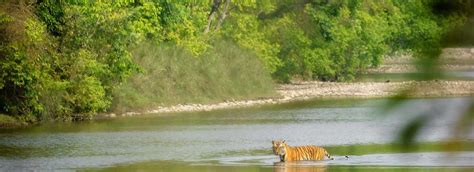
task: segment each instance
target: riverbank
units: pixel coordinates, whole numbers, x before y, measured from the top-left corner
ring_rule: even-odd
[[[439,69],[443,71],[474,71],[474,48],[446,48],[442,50],[442,53],[439,58]],[[419,72],[418,66],[414,65],[416,62],[416,58],[409,54],[398,54],[400,55],[386,57],[381,65],[376,68],[370,69],[369,68],[368,73],[414,73]]]
[[[160,106],[150,110],[127,112],[119,114],[111,113],[98,114],[94,118],[98,119],[131,116],[142,114],[165,113],[192,112],[209,111],[225,109],[231,109],[273,104],[279,104],[291,102],[300,101],[318,98],[324,99],[337,98],[381,98],[394,96],[400,94],[401,92],[406,93],[406,96],[415,98],[424,97],[453,97],[474,96],[474,81],[450,80],[436,80],[434,81],[412,81],[390,82],[327,82],[315,81],[297,82],[289,84],[281,84],[276,86],[277,96],[271,97],[264,97],[252,100],[233,100],[209,104],[179,104],[172,106]],[[0,128],[15,128],[23,126],[27,126],[27,123],[19,121],[15,118],[5,115],[0,115]]]
[[[279,96],[270,98],[263,98],[255,100],[229,101],[211,104],[180,104],[173,106],[164,106],[151,110],[139,112],[129,112],[121,114],[104,114],[97,116],[100,118],[107,117],[128,116],[132,116],[140,114],[163,113],[189,112],[208,111],[223,109],[238,108],[270,104],[276,104],[319,98],[375,98],[395,96],[402,91],[410,97],[443,97],[466,96],[474,96],[474,81],[451,81],[438,80],[434,81],[413,81],[391,82],[328,82],[312,81],[278,85],[277,91]]]
[[[419,81],[406,81],[408,80],[396,81],[387,80],[384,82],[366,81],[342,82],[330,82],[312,81],[296,82],[289,84],[283,84],[277,85],[277,96],[273,97],[265,97],[254,100],[234,100],[211,104],[179,104],[172,106],[161,106],[151,110],[136,112],[128,112],[120,114],[114,114],[98,115],[99,118],[104,117],[131,116],[146,113],[164,113],[185,112],[208,111],[223,109],[247,107],[269,104],[276,104],[318,98],[377,98],[394,96],[403,92],[405,96],[414,97],[443,97],[466,96],[474,96],[474,80],[467,80],[449,79],[447,80]],[[474,48],[445,48],[440,56],[439,65],[442,72],[463,71],[474,71]],[[394,73],[403,74],[420,72],[415,64],[416,58],[408,54],[400,54],[395,56],[386,58],[381,66],[377,68],[367,71],[373,74],[389,74]]]
[[[399,81],[395,78],[388,77],[381,82],[376,81],[332,82],[310,81],[294,82],[290,84],[281,84],[276,86],[276,95],[265,96],[255,99],[249,99],[229,100],[215,103],[201,104],[179,104],[167,106],[160,106],[148,108],[129,108],[118,113],[107,113],[95,115],[94,118],[98,119],[103,118],[110,118],[124,116],[132,116],[141,114],[164,113],[191,112],[208,111],[256,106],[271,104],[277,104],[319,98],[325,99],[330,98],[382,98],[394,96],[403,92],[405,96],[416,98],[419,97],[439,97],[474,96],[474,80],[469,79],[465,80],[457,78],[447,78],[431,81],[411,81],[404,79]],[[443,50],[440,61],[440,66],[443,72],[460,71],[474,71],[474,48],[448,48]],[[383,65],[370,71],[371,74],[400,74],[400,75],[419,72],[413,62],[415,61],[413,57],[409,55],[400,55],[396,57],[387,57]],[[28,125],[26,123],[9,116],[3,115],[4,117],[0,116],[0,128],[9,128]],[[125,96],[123,100],[133,105],[139,104],[139,99],[134,99],[129,96]],[[156,99],[155,90],[144,94],[151,96],[150,100]],[[135,82],[146,86],[150,86],[154,84],[141,82]],[[147,78],[143,81],[157,81],[159,80]]]
[[[13,117],[7,115],[1,114],[0,115],[0,129],[3,128],[15,128],[28,125],[24,122],[21,122],[21,121]]]

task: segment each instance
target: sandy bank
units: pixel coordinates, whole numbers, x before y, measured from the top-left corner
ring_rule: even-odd
[[[213,104],[179,104],[174,106],[158,107],[153,110],[142,112],[130,112],[122,114],[108,114],[104,117],[131,116],[139,114],[183,112],[210,111],[220,109],[237,108],[268,104],[276,104],[316,98],[323,98],[354,97],[367,98],[386,97],[396,95],[402,90],[411,90],[408,96],[417,97],[474,96],[474,81],[415,81],[393,82],[351,82],[347,83],[335,82],[326,82],[313,81],[309,82],[302,82],[290,84],[285,84],[279,85],[277,89],[279,97],[254,100],[236,101],[230,101]]]
[[[439,69],[445,71],[474,71],[474,48],[445,48],[440,56],[439,61]],[[417,66],[413,65],[416,60],[414,57],[409,54],[402,54],[391,57],[385,57],[383,64],[376,68],[370,69],[369,68],[368,73],[411,73],[420,72]]]

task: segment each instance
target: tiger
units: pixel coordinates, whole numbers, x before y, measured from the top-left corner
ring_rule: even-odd
[[[285,142],[281,140],[272,140],[272,150],[275,155],[279,155],[277,149],[280,145],[281,144],[282,144]]]
[[[312,145],[304,146],[297,146],[293,147],[286,144],[284,140],[282,141],[278,140],[274,140],[273,142],[272,140],[272,146],[273,152],[274,154],[279,156],[281,162],[290,161],[312,160],[324,160],[325,156],[329,159],[333,160],[330,155],[324,148]]]

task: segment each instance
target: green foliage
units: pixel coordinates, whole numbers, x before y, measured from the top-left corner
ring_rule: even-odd
[[[309,13],[311,13],[318,26],[319,31],[321,35],[317,41],[321,46],[315,45],[316,49],[317,55],[326,55],[326,61],[330,61],[329,66],[331,72],[325,73],[320,73],[319,77],[324,77],[320,79],[339,80],[351,80],[356,73],[361,71],[370,65],[376,65],[381,57],[384,47],[379,45],[383,42],[383,30],[376,25],[383,25],[381,20],[373,19],[378,15],[369,15],[366,11],[357,9],[357,7],[350,7],[349,4],[345,5],[337,4],[335,5],[317,5],[312,8],[307,8]],[[313,69],[322,67],[329,64],[319,63],[315,63]],[[334,9],[338,10],[336,14],[329,13]],[[373,30],[375,28],[380,30]],[[324,66],[319,66],[321,64]]]
[[[199,55],[205,51],[209,48],[208,41],[208,35],[203,35],[203,30],[205,25],[208,12],[207,4],[197,3],[193,3],[182,1],[178,3],[174,2],[163,1],[160,3],[164,10],[160,14],[160,18],[164,29],[163,32],[163,41],[172,42],[180,46],[185,48],[189,51],[194,55]]]
[[[294,20],[292,20],[294,16],[286,15],[281,18],[277,19],[271,23],[273,24],[265,27],[270,31],[265,33],[265,37],[270,38],[270,42],[275,42],[276,45],[279,45],[279,51],[278,48],[272,56],[278,57],[276,60],[278,65],[273,65],[275,66],[274,73],[274,77],[280,80],[290,80],[292,76],[298,74],[302,72],[303,66],[302,58],[299,58],[301,53],[304,53],[304,48],[302,47],[307,47],[311,42],[311,40],[307,38],[301,28],[298,27]]]
[[[146,44],[140,45],[134,52],[135,62],[144,68],[144,72],[131,77],[127,82],[123,84],[114,91],[114,97],[113,110],[117,112],[122,112],[139,109],[151,109],[163,105],[167,105],[191,103],[205,103],[244,98],[255,98],[272,95],[273,87],[272,81],[269,74],[254,55],[229,42],[223,41],[217,41],[211,45],[214,47],[203,53],[201,56],[195,57],[190,53],[183,51],[181,47]]]
[[[264,34],[260,32],[256,32],[261,28],[256,16],[252,15],[244,14],[239,14],[241,15],[236,15],[232,21],[233,22],[230,26],[225,26],[224,32],[241,46],[248,49],[254,51],[257,56],[262,60],[267,68],[270,72],[274,72],[280,65],[281,61],[277,58],[277,54],[279,50],[278,44],[272,44]]]
[[[152,32],[151,27],[133,25],[142,17],[131,17],[122,6],[97,2],[88,6],[83,6],[63,4],[59,5],[44,2],[39,4],[37,13],[44,23],[31,13],[22,11],[28,4],[10,2],[10,6],[18,8],[8,8],[10,16],[2,15],[2,33],[3,43],[0,48],[2,52],[1,65],[1,72],[2,112],[14,115],[22,115],[22,119],[26,121],[34,121],[38,119],[59,119],[71,120],[71,114],[82,114],[80,118],[88,117],[92,114],[105,111],[110,105],[112,88],[118,83],[122,82],[139,68],[132,62],[128,47],[137,43],[144,38],[147,33]],[[138,37],[129,33],[138,33]],[[69,21],[64,23],[57,21]],[[52,17],[55,21],[50,20]]]
[[[351,80],[359,73],[364,73],[367,68],[378,66],[383,60],[384,56],[393,52],[402,51],[410,51],[421,57],[436,56],[440,51],[440,41],[443,35],[454,27],[461,25],[465,20],[466,12],[452,12],[446,15],[439,15],[434,13],[433,6],[442,1],[380,1],[348,1],[339,0],[335,1],[320,1],[308,2],[290,1],[281,3],[271,10],[267,10],[267,14],[259,14],[264,21],[259,23],[264,26],[258,29],[266,34],[265,38],[270,38],[269,44],[278,46],[277,56],[281,63],[276,69],[273,74],[276,79],[287,82],[293,77],[298,75],[305,79],[336,80],[342,81]],[[272,53],[271,58],[276,56]]]
[[[137,67],[131,60],[131,54],[127,51],[128,46],[133,45],[139,42],[144,34],[139,32],[131,35],[131,33],[139,30],[132,27],[135,21],[129,18],[130,17],[126,10],[112,4],[100,3],[96,3],[91,6],[71,6],[67,11],[65,19],[71,21],[67,23],[65,37],[63,44],[65,51],[72,53],[82,49],[86,51],[97,60],[97,62],[105,65],[102,72],[98,75],[99,79],[108,86],[111,86],[126,79]],[[146,27],[141,30],[146,33],[155,31],[146,30]]]
[[[62,36],[64,33],[63,27],[65,23],[64,18],[64,7],[65,3],[62,1],[56,0],[53,0],[49,1],[41,1],[38,3],[36,12],[38,17],[46,24],[48,30],[52,35],[57,36]]]
[[[0,7],[0,112],[10,115],[19,115],[18,119],[30,121],[53,119],[63,119],[67,120],[88,118],[93,114],[109,110],[112,105],[114,109],[127,108],[150,107],[157,104],[213,101],[244,97],[253,97],[272,89],[266,70],[277,81],[288,82],[295,78],[340,81],[350,80],[367,69],[379,65],[385,55],[400,51],[408,51],[420,56],[427,72],[435,70],[436,56],[440,53],[441,41],[445,33],[461,26],[466,20],[468,14],[472,14],[462,1],[432,0],[414,1],[392,0],[383,1],[325,0],[306,1],[300,0],[284,0],[206,1],[186,0],[177,2],[166,0],[144,1],[133,0],[113,1],[83,1],[79,0],[55,1],[25,1],[3,0]],[[143,56],[133,57],[131,49],[136,49],[134,53],[147,52]],[[217,40],[228,38],[236,45]],[[148,85],[139,85],[140,81]]]
[[[43,82],[47,82],[47,78],[43,78],[46,74],[49,67],[46,59],[48,58],[48,35],[46,34],[45,25],[34,17],[18,8],[5,10],[1,12],[0,19],[2,23],[0,29],[0,36],[2,44],[0,44],[0,94],[1,92],[0,103],[1,111],[10,114],[16,115],[23,114],[21,118],[25,121],[35,121],[38,113],[42,111],[43,107],[39,102],[39,98]],[[9,1],[3,5],[8,5]],[[0,9],[5,9],[2,5]]]

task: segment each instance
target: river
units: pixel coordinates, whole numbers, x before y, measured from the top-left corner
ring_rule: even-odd
[[[426,115],[428,120],[416,138],[417,142],[437,142],[452,138],[452,131],[460,114],[466,111],[473,98],[455,98],[410,99],[393,108],[387,108],[387,99],[343,99],[302,101],[276,105],[266,105],[257,107],[206,112],[140,115],[133,117],[124,117],[75,123],[59,123],[44,124],[28,128],[0,130],[0,171],[25,170],[84,170],[127,171],[132,170],[173,171],[290,171],[295,168],[300,171],[324,171],[329,168],[336,170],[370,170],[381,167],[391,168],[402,167],[416,170],[420,167],[437,170],[449,169],[472,170],[474,166],[474,151],[466,151],[454,153],[447,152],[389,153],[377,153],[361,155],[347,154],[349,158],[335,154],[336,159],[319,162],[278,163],[278,157],[271,154],[271,140],[284,138],[289,145],[302,145],[311,144],[325,146],[364,145],[369,144],[384,144],[394,142],[402,126],[412,119]],[[474,126],[468,126],[469,133],[461,139],[472,143],[474,139]]]

